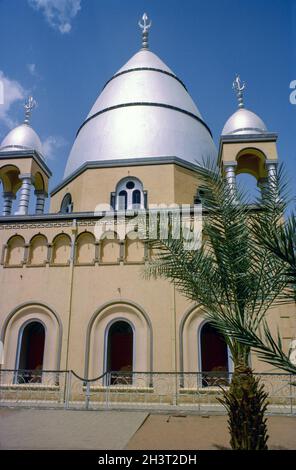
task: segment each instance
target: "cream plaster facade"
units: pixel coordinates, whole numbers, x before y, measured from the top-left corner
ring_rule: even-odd
[[[149,254],[142,240],[96,238],[95,229],[99,217],[86,214],[55,214],[51,211],[51,215],[31,216],[20,219],[0,218],[0,240],[2,251],[0,274],[1,294],[0,299],[1,329],[5,347],[5,368],[13,369],[17,367],[20,331],[27,322],[38,319],[45,325],[46,335],[43,367],[48,370],[57,369],[72,369],[80,376],[92,378],[99,376],[106,370],[106,344],[108,327],[116,320],[125,320],[131,324],[134,332],[133,371],[201,371],[201,366],[199,333],[203,320],[203,315],[166,281],[160,279],[147,281],[141,277],[145,262]],[[114,172],[100,169],[88,170],[90,177],[103,182],[101,201],[106,201],[116,185],[116,179],[130,174],[141,179],[151,198],[156,203],[166,200],[179,203],[192,201],[196,193],[198,177],[186,168],[178,168],[173,165],[142,167],[118,168]],[[269,316],[274,332],[279,325],[286,350],[295,335],[295,308],[286,306],[271,309]],[[83,177],[86,185],[86,173],[54,195],[53,206],[57,208],[65,192],[71,191],[75,207],[75,195],[81,183],[78,179]],[[271,371],[271,367],[259,362],[254,354],[251,365],[258,371]],[[161,178],[155,178],[158,170]],[[92,207],[78,206],[86,210]],[[156,195],[153,187],[157,187]]]
[[[140,206],[183,204],[193,206],[198,195],[199,179],[197,165],[193,163],[193,156],[187,159],[179,155],[155,155],[136,158],[134,154],[121,159],[88,161],[87,150],[81,155],[74,152],[73,165],[77,166],[77,157],[83,162],[52,191],[49,213],[43,214],[44,199],[47,195],[50,172],[40,154],[33,149],[13,150],[0,148],[0,176],[6,201],[4,214],[0,219],[0,323],[1,339],[4,343],[4,369],[18,369],[24,330],[31,322],[39,322],[43,327],[45,334],[42,368],[48,370],[73,370],[81,377],[94,378],[103,374],[108,368],[108,336],[114,322],[125,322],[132,332],[132,359],[131,370],[141,372],[202,371],[200,331],[205,321],[200,310],[189,302],[169,283],[161,279],[146,281],[141,274],[150,255],[144,240],[119,235],[109,236],[118,227],[110,225],[106,210],[121,195],[116,193],[118,185],[123,179],[137,181],[143,190],[133,196]],[[226,135],[221,137],[219,154],[215,158],[231,184],[235,184],[236,174],[244,172],[252,174],[260,184],[273,174],[277,162],[276,135],[265,132],[260,134]],[[174,84],[172,95],[173,105],[166,109],[174,133],[178,134],[177,149],[182,141],[185,150],[187,134],[180,133],[174,116],[182,114],[182,122],[191,119],[188,140],[194,130],[203,139],[206,132],[211,153],[214,148],[210,132],[197,111],[195,116],[185,105],[189,102],[182,83],[160,62],[155,63],[155,55],[139,53],[137,57],[139,79],[145,72],[145,85],[153,75],[153,84],[157,83],[157,74],[164,74],[166,82]],[[296,314],[295,305],[272,308],[268,316],[273,333],[279,327],[286,352],[296,335]],[[259,372],[275,370],[252,355],[252,367]],[[21,191],[21,214],[11,214],[11,204],[18,191]],[[31,189],[35,187],[37,198],[36,212],[28,214]],[[153,125],[157,124],[157,106],[165,109],[166,104],[153,102]],[[98,116],[93,115],[83,125],[95,127]],[[113,77],[112,83],[120,87],[121,73]],[[96,229],[99,223],[103,233],[98,238]],[[142,64],[144,56],[154,63]],[[124,70],[126,81],[131,70]],[[99,114],[105,114],[114,112],[104,109]],[[228,371],[232,366],[228,356]],[[125,107],[120,105],[121,117]],[[150,112],[146,101],[145,112]],[[188,143],[187,152],[193,152]],[[137,136],[132,135],[133,145]],[[134,103],[128,103],[130,110]],[[183,99],[184,109],[180,108]]]

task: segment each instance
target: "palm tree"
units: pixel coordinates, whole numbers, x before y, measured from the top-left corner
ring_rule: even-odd
[[[249,365],[250,346],[244,342],[229,334],[229,326],[234,319],[248,331],[257,332],[265,317],[267,311],[285,289],[287,280],[284,275],[284,262],[278,258],[270,256],[267,247],[254,243],[251,220],[258,211],[247,203],[245,194],[240,190],[234,191],[217,168],[208,166],[200,169],[203,216],[202,241],[199,249],[188,249],[184,239],[184,234],[177,240],[172,224],[169,225],[168,234],[164,237],[160,235],[155,239],[148,241],[153,255],[145,270],[146,277],[159,276],[169,279],[186,297],[200,306],[204,315],[222,334],[229,348],[234,364],[234,372],[229,389],[224,388],[222,402],[228,413],[228,424],[231,436],[231,445],[233,449],[266,449],[268,440],[265,414],[267,403],[267,395],[259,381],[254,375]],[[277,208],[273,216],[279,217]]]
[[[277,299],[277,303],[291,303],[295,305],[296,297],[296,219],[294,213],[285,221],[283,221],[282,215],[289,202],[288,194],[286,190],[285,176],[281,167],[278,175],[274,177],[266,191],[265,197],[261,206],[261,210],[257,217],[251,219],[251,226],[254,242],[260,247],[267,249],[269,256],[280,259],[284,264],[284,273],[286,277],[287,285],[281,296]],[[228,318],[229,322],[228,327],[228,333],[235,337],[239,341],[253,348],[257,353],[260,359],[289,373],[296,374],[296,364],[292,363],[289,357],[283,350],[281,339],[278,332],[277,338],[273,337],[266,321],[263,321],[259,331],[255,331],[243,324],[239,318]],[[275,218],[273,214],[277,214]]]

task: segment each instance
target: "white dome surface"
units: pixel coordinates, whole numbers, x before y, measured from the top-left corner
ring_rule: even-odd
[[[259,134],[267,132],[266,126],[260,117],[253,112],[244,108],[240,108],[228,119],[222,131],[222,135],[230,135]]]
[[[37,134],[34,130],[30,125],[24,123],[11,130],[6,136],[3,140],[0,147],[0,151],[5,150],[25,150],[29,149],[31,150],[35,150],[42,154],[42,145],[40,139]]]
[[[203,157],[216,158],[217,152],[210,133],[195,104],[182,83],[164,63],[153,53],[148,50],[141,50],[128,61],[107,84],[97,99],[78,133],[67,162],[64,177],[68,177],[72,173],[87,162],[102,162],[108,160],[157,157],[178,157],[188,162],[195,163],[201,162]]]
[[[165,71],[174,75],[171,69],[154,53],[147,49],[142,49],[134,55],[123,67],[118,70],[117,74],[127,70],[138,68],[145,68],[147,67],[154,68]]]

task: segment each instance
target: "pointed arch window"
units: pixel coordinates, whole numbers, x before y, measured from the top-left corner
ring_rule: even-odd
[[[41,382],[42,378],[41,372],[43,368],[43,364],[45,340],[45,329],[43,324],[38,321],[30,321],[22,330],[20,334],[18,349],[19,347],[17,366],[18,371],[17,378],[17,383]]]
[[[64,214],[73,212],[73,206],[72,197],[70,193],[67,193],[64,197],[61,204],[60,212]]]
[[[111,380],[111,384],[115,384],[124,383],[128,384],[132,382],[132,377],[131,373],[133,370],[133,342],[134,336],[132,327],[127,321],[121,320],[116,321],[109,327],[107,337],[107,359],[106,368],[107,372],[112,372],[110,380]]]
[[[228,380],[229,366],[229,359],[228,348],[223,336],[209,323],[207,322],[202,327],[200,331],[200,348],[202,379],[202,386],[210,386],[217,385],[220,383],[224,383]]]
[[[123,190],[121,190],[118,194],[118,200],[117,202],[118,206],[118,210],[127,210],[127,191]]]
[[[136,189],[135,191],[134,189],[132,196],[132,200],[133,208],[140,208],[141,206],[141,194],[140,190]]]

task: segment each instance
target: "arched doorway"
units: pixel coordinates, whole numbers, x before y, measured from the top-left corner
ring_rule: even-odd
[[[37,321],[33,321],[26,325],[22,332],[20,339],[20,344],[18,364],[18,370],[23,372],[18,372],[18,382],[41,382],[41,376],[40,372],[43,367],[43,363],[45,339],[45,329],[42,323]]]
[[[202,327],[200,333],[200,346],[201,358],[202,384],[204,386],[208,386],[220,383],[228,379],[229,366],[228,347],[222,335],[209,323],[205,323]]]
[[[107,345],[107,372],[114,372],[111,376],[111,384],[121,383],[132,383],[132,375],[130,374],[133,370],[133,330],[131,326],[127,321],[119,320],[111,325],[108,332]]]

